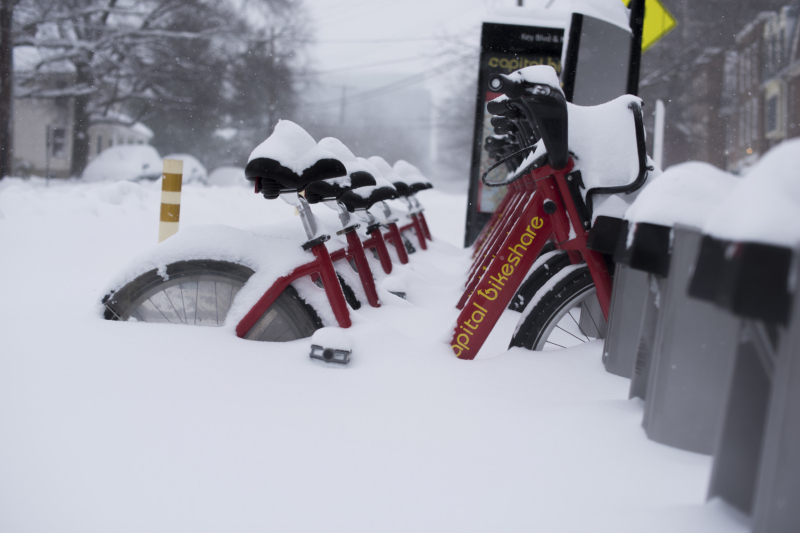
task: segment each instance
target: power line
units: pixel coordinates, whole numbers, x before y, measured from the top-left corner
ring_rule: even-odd
[[[373,89],[366,90],[354,94],[346,100],[347,104],[355,103],[385,95],[417,84],[427,80],[441,75],[462,65],[467,59],[471,61],[473,57],[465,58],[461,61],[451,61],[444,65],[438,65],[424,71]],[[328,107],[341,105],[341,100],[337,98],[320,102],[313,102],[306,104],[309,107]]]
[[[318,74],[324,74],[354,70],[376,66],[388,65],[393,64],[415,61],[423,59],[429,59],[425,56],[418,56],[409,57],[391,61],[380,61],[355,65],[334,69],[318,71],[314,72]]]
[[[381,43],[404,42],[413,42],[426,41],[439,40],[439,37],[422,37],[418,38],[407,38],[385,39],[360,39],[338,40],[332,40],[314,41],[315,43],[322,44],[368,44]]]

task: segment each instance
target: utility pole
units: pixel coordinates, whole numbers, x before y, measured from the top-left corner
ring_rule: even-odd
[[[345,115],[346,97],[347,87],[346,85],[342,87],[342,91],[340,108],[340,112],[339,123],[342,124],[344,123]]]
[[[630,5],[630,26],[632,34],[629,64],[629,71],[626,94],[638,95],[642,48],[642,37],[645,12],[645,0],[631,0]]]
[[[11,128],[13,97],[12,90],[13,55],[12,28],[13,8],[14,0],[0,0],[0,139],[0,179],[12,173],[12,143]]]

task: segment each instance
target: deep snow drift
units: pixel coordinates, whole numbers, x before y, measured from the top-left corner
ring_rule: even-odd
[[[435,240],[428,252],[417,252],[380,293],[383,308],[353,311],[352,362],[343,368],[308,359],[310,339],[280,345],[238,340],[229,329],[103,321],[97,307],[104,287],[135,257],[156,245],[160,196],[159,182],[75,183],[5,180],[0,183],[0,295],[0,331],[0,532],[85,532],[409,531],[676,532],[747,531],[746,521],[719,502],[704,503],[711,458],[648,442],[641,428],[642,405],[627,399],[629,381],[603,372],[599,342],[567,351],[536,353],[505,347],[519,315],[507,312],[478,361],[458,361],[445,342],[457,313],[454,307],[470,260],[457,245],[462,239],[466,199],[429,190],[420,194]],[[243,228],[270,227],[287,220],[301,226],[291,207],[278,200],[268,202],[245,187],[205,187],[186,185],[182,192],[181,231],[211,223]],[[386,289],[407,291],[407,301],[391,295]]]

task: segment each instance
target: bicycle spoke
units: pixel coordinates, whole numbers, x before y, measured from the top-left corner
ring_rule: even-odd
[[[559,329],[564,332],[578,340],[579,342],[584,343],[584,340],[570,332],[558,325],[556,325],[556,328]],[[587,341],[588,343],[588,339],[587,337]]]
[[[598,336],[597,338],[601,338],[601,332],[594,319],[589,311],[588,307],[587,306],[586,311],[586,312],[593,324],[597,332]],[[585,302],[580,305],[585,306]]]
[[[561,348],[565,348],[567,347],[558,344],[548,340],[544,343],[547,344],[552,344]]]
[[[585,337],[587,342],[589,342],[589,340],[588,336],[582,329],[579,324],[572,315],[571,311],[567,313],[576,325],[581,333]]]

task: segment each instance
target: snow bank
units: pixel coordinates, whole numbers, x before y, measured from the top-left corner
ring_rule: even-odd
[[[95,310],[104,284],[131,257],[155,247],[161,190],[158,182],[89,183],[69,181],[1,180],[0,185],[0,239],[3,243],[0,366],[0,428],[0,532],[112,532],[301,531],[408,532],[489,531],[745,533],[750,528],[720,503],[705,503],[712,458],[652,443],[641,432],[642,403],[628,400],[628,381],[603,371],[601,342],[562,352],[533,354],[506,346],[519,314],[508,310],[487,343],[487,354],[502,356],[467,362],[456,359],[440,338],[454,320],[471,254],[462,248],[467,196],[428,191],[426,215],[436,240],[393,271],[395,283],[378,283],[382,308],[363,307],[352,313],[354,325],[347,333],[356,356],[342,373],[315,365],[309,358],[310,338],[282,344],[238,340],[229,329],[103,321]],[[213,223],[256,234],[243,240],[253,246],[286,231],[303,240],[301,224],[289,205],[265,199],[245,187],[208,188],[189,184],[182,192],[181,232]],[[383,291],[384,287],[407,292],[406,301]],[[42,314],[53,317],[43,330]],[[213,238],[229,235],[221,228]]]
[[[122,145],[107,148],[90,162],[84,171],[82,177],[86,181],[113,181],[147,179],[156,179],[161,176],[163,164],[162,159],[156,149],[148,145]]]
[[[206,168],[198,159],[191,155],[177,153],[164,156],[164,159],[173,159],[183,161],[183,176],[182,183],[187,184],[192,183],[207,184],[208,178],[208,174]]]
[[[671,167],[666,171],[653,183],[644,189],[623,217],[633,223],[644,222],[668,226],[672,226],[677,223],[701,228],[712,214],[740,184],[740,179],[707,163],[699,162],[688,162]]]
[[[741,184],[732,192],[709,219],[703,228],[705,233],[724,240],[757,242],[795,248],[800,244],[800,227],[797,220],[800,208],[800,139],[791,139],[773,148],[756,163],[742,180]]]
[[[273,133],[263,142],[255,148],[249,156],[248,161],[258,158],[268,158],[278,161],[282,165],[299,174],[322,159],[335,159],[334,155],[318,146],[312,137],[302,128],[293,122],[281,119],[275,127]]]
[[[252,182],[250,182],[245,178],[244,169],[240,167],[225,166],[214,170],[208,175],[207,183],[211,186],[227,187],[232,186],[247,186],[248,188],[252,188]]]

